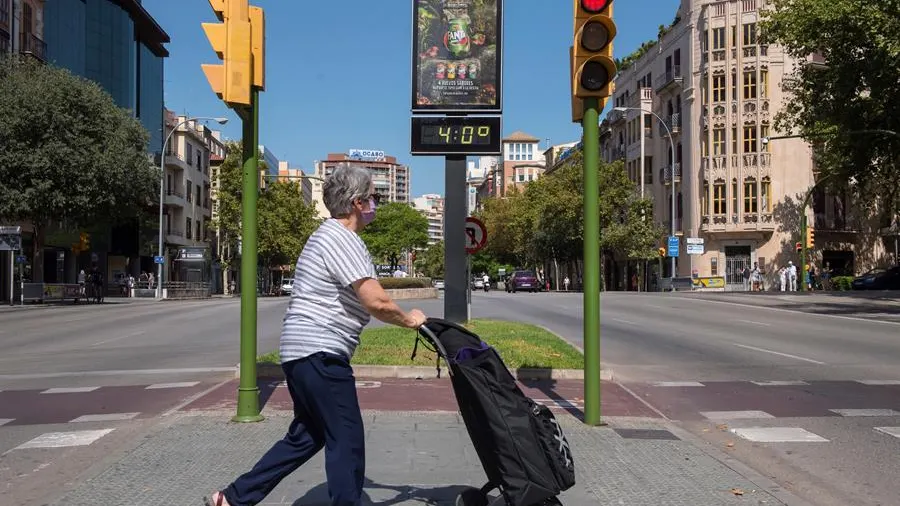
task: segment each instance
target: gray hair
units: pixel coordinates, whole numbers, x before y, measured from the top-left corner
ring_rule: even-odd
[[[354,200],[367,198],[370,194],[371,175],[368,170],[356,166],[342,165],[334,169],[323,185],[323,202],[333,218],[340,218],[351,214]]]

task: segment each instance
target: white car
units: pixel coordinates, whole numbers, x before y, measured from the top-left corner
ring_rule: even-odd
[[[292,293],[294,280],[293,278],[285,280],[284,280],[282,285],[281,288],[281,294],[284,295],[289,295]]]
[[[443,290],[444,288],[444,280],[439,279],[433,281],[433,286],[439,290]]]

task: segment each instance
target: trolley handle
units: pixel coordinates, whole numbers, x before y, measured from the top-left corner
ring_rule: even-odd
[[[436,363],[437,377],[441,378],[441,372],[440,361],[442,357],[449,363],[446,350],[441,344],[435,333],[428,327],[426,322],[417,329],[417,333],[411,360],[415,358],[419,342],[423,340],[423,336],[430,344],[434,346],[433,348],[426,343],[423,343],[429,350],[435,352],[436,356]],[[450,373],[452,377],[452,371]]]

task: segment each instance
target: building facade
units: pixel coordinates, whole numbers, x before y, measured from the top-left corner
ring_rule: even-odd
[[[444,240],[444,199],[441,195],[435,194],[426,194],[414,199],[413,203],[413,207],[424,215],[428,222],[428,246],[433,245]]]
[[[354,166],[364,168],[369,171],[372,175],[375,192],[381,195],[383,202],[399,202],[410,203],[411,172],[409,167],[399,163],[395,157],[387,155],[382,151],[352,149],[347,154],[339,153],[328,154],[326,160],[314,161],[314,175],[318,178],[327,178],[334,169],[340,166]],[[328,218],[330,214],[324,204],[322,197],[322,181],[312,179],[312,199],[315,203],[319,218]]]
[[[165,47],[169,37],[137,0],[0,0],[0,51],[29,55],[41,61],[68,69],[74,74],[94,81],[112,96],[117,105],[129,110],[149,132],[148,154],[159,163],[164,135],[163,102],[163,59],[169,55]],[[137,278],[142,272],[155,271],[153,260],[156,250],[157,220],[147,218],[109,227],[95,227],[82,231],[90,234],[90,250],[79,254],[73,252],[72,245],[80,231],[48,230],[46,242],[39,258],[42,263],[43,279],[35,279],[33,229],[29,223],[22,223],[23,254],[29,260],[23,265],[26,282],[75,283],[79,271],[96,266],[104,275],[108,293],[118,293],[117,284],[129,273]]]
[[[655,220],[682,239],[676,270],[677,276],[725,276],[730,286],[743,285],[741,271],[758,263],[771,287],[779,267],[800,262],[795,246],[800,234],[796,208],[803,195],[815,182],[811,146],[797,138],[767,140],[778,135],[773,129],[775,114],[784,106],[786,98],[781,85],[797,64],[778,46],[760,44],[758,26],[763,0],[683,0],[675,19],[651,49],[616,75],[616,90],[611,99],[613,107],[604,121],[603,156],[607,161],[621,159],[643,195],[655,201]],[[853,274],[852,252],[832,250],[826,245],[816,263],[828,261],[833,269]],[[826,228],[835,211],[822,197],[815,205],[823,209],[824,220],[816,216],[816,229]],[[686,255],[686,238],[704,239],[704,254]],[[671,275],[667,260],[663,277]],[[675,189],[673,216],[672,184]]]
[[[482,208],[483,201],[490,196],[490,190],[497,187],[499,182],[502,177],[501,166],[497,157],[491,156],[481,156],[476,160],[472,160],[467,163],[467,207],[469,216]],[[486,184],[487,179],[491,179],[491,184]]]
[[[189,121],[174,128],[190,116],[181,116],[166,110],[166,135],[174,131],[168,143],[165,155],[165,192],[163,224],[164,230],[164,281],[210,281],[210,267],[213,257],[210,247],[212,210],[211,166],[213,153],[217,158],[224,155],[224,147],[219,135],[196,121]]]
[[[302,169],[298,168],[291,168],[288,161],[279,161],[279,163],[276,175],[276,180],[294,182],[299,184],[302,197],[307,206],[312,204],[312,180],[306,176]]]

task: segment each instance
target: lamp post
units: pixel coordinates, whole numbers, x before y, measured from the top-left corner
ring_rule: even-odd
[[[165,166],[166,148],[171,137],[178,129],[182,125],[191,121],[206,120],[212,120],[222,124],[227,123],[228,119],[223,117],[195,117],[186,119],[175,125],[172,130],[166,137],[162,148],[160,168],[161,169],[160,180],[159,224],[158,241],[158,256],[164,259],[163,250],[163,225],[165,186]],[[158,262],[158,268],[156,298],[161,300],[162,294],[163,264]]]
[[[676,235],[675,217],[676,203],[675,180],[675,167],[676,161],[674,143],[671,131],[668,126],[662,118],[651,110],[645,110],[641,108],[631,107],[615,107],[614,111],[624,112],[629,110],[633,110],[651,114],[659,120],[667,132],[670,145],[672,161],[671,180],[671,219],[670,232],[672,237]],[[676,256],[671,257],[671,290],[675,291],[676,261]],[[641,160],[641,172],[643,175],[643,160]],[[641,125],[641,131],[643,136],[643,125]]]

